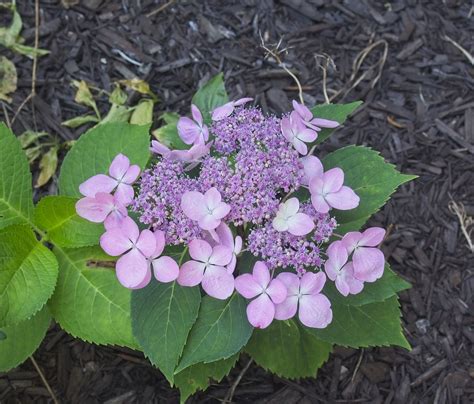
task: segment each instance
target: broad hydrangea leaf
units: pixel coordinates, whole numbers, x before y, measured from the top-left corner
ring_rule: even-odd
[[[245,351],[250,354],[257,364],[281,377],[292,379],[307,377],[315,377],[318,370],[328,358],[332,349],[332,345],[315,337],[313,334],[309,333],[307,328],[297,323],[294,319],[284,321],[273,321],[271,325],[265,329],[256,329],[253,334],[248,344],[245,348]]]
[[[43,307],[54,291],[58,275],[58,264],[54,254],[37,240],[33,232],[28,226],[14,225],[0,230],[0,326],[15,324],[27,319]]]
[[[321,104],[314,107],[310,109],[313,114],[315,118],[322,118],[336,121],[341,124],[343,124],[350,114],[356,110],[362,103],[362,101],[355,101],[355,102],[344,104]],[[328,128],[324,128],[318,133],[318,137],[315,143],[321,143],[329,137],[335,129]]]
[[[192,329],[185,346],[181,360],[175,372],[175,374],[180,372],[190,366],[202,362],[207,363],[228,358],[237,353],[247,342],[252,334],[253,328],[248,322],[246,314],[246,301],[235,292],[228,300],[220,300],[205,296],[202,300],[197,320]]]
[[[32,317],[17,324],[0,328],[0,372],[4,372],[19,365],[35,352],[42,341],[47,331],[51,321],[51,316],[46,305]]]
[[[56,247],[54,252],[58,260],[60,269],[57,287],[49,303],[50,310],[54,318],[64,330],[74,336],[93,343],[126,346],[138,349],[138,345],[132,334],[130,314],[130,307],[131,291],[121,286],[117,279],[113,267],[112,258],[108,256],[98,247],[88,247],[73,249],[63,249]]]
[[[166,124],[153,131],[153,135],[158,141],[166,146],[172,150],[183,150],[188,149],[191,147],[185,144],[180,137],[178,133],[177,127],[177,123],[180,117],[177,113],[164,113],[161,117]]]
[[[398,300],[395,295],[384,301],[372,303],[360,306],[348,305],[342,304],[337,300],[332,301],[333,319],[327,328],[323,329],[317,329],[307,328],[308,331],[318,338],[333,344],[356,348],[374,346],[382,346],[395,345],[409,349],[410,346],[403,334],[400,321],[400,312]]]
[[[104,233],[104,228],[102,224],[92,223],[78,216],[76,212],[75,205],[78,199],[74,198],[61,196],[46,196],[40,200],[35,209],[35,223],[39,228],[47,233],[48,239],[58,246],[69,248],[73,248],[98,245],[100,236]]]
[[[93,175],[101,173],[106,174],[111,163],[118,153],[122,153],[128,157],[132,164],[138,164],[143,170],[150,156],[150,145],[149,126],[139,126],[121,122],[113,122],[99,125],[91,129],[79,138],[64,159],[59,178],[59,189],[62,196],[81,197],[78,186]]]
[[[416,178],[416,176],[402,174],[398,172],[392,164],[386,163],[379,153],[369,148],[361,146],[349,146],[330,153],[323,160],[324,169],[328,170],[335,167],[339,167],[344,171],[345,177],[344,184],[352,188],[360,198],[360,203],[358,207],[352,210],[344,211],[334,211],[339,226],[337,232],[341,234],[354,230],[359,230],[373,213],[378,211],[388,200],[391,194],[402,184]]]
[[[31,222],[33,214],[32,189],[32,179],[27,159],[18,140],[10,130],[2,123],[0,123],[0,229],[13,224],[26,223]]]
[[[209,124],[211,121],[211,112],[217,107],[223,105],[229,101],[228,95],[225,88],[225,85],[222,72],[211,79],[198,90],[193,97],[192,101],[199,109],[203,115],[204,123]]]
[[[359,306],[375,302],[383,301],[397,294],[396,293],[411,287],[411,285],[400,277],[394,272],[390,268],[389,264],[386,264],[383,276],[375,282],[371,283],[365,283],[363,291],[355,295],[342,296],[337,290],[333,282],[326,282],[326,283],[323,293],[329,298],[331,302],[337,301],[341,304]]]
[[[146,355],[154,365],[158,367],[171,384],[174,379],[174,372],[184,348],[189,333],[198,315],[201,298],[199,288],[180,287],[176,282],[162,283],[152,281],[146,288],[133,291],[131,305],[133,333]]]
[[[219,382],[231,371],[238,359],[239,354],[235,354],[229,358],[209,363],[198,363],[187,368],[175,375],[175,386],[180,390],[180,403],[183,404],[186,402],[187,398],[199,390],[203,391],[206,390],[212,380]]]

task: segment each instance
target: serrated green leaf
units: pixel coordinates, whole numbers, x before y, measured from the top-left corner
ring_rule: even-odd
[[[132,125],[125,123],[109,123],[96,126],[80,137],[68,153],[64,160],[59,178],[60,195],[76,197],[81,197],[78,186],[87,179],[96,174],[107,173],[111,162],[119,153],[126,155],[130,160],[132,164],[138,164],[143,170],[150,156],[149,147],[149,127]]]
[[[116,277],[114,269],[111,269],[112,258],[108,256],[98,247],[86,247],[75,249],[67,249],[55,248],[54,252],[58,259],[60,270],[56,289],[48,305],[54,318],[65,331],[78,338],[98,344],[126,346],[137,349],[138,345],[132,334],[130,314],[130,306],[131,292],[120,284]]]
[[[292,319],[287,321],[273,321],[271,325],[265,329],[256,329],[253,334],[245,350],[255,361],[259,365],[265,369],[282,377],[291,379],[309,377],[315,377],[319,368],[327,360],[332,349],[331,344],[320,340],[310,333],[302,326]]]
[[[235,292],[228,300],[220,300],[207,296],[202,299],[198,317],[190,333],[184,349],[183,354],[175,373],[178,373],[190,366],[202,362],[207,363],[228,358],[238,352],[247,342],[252,334],[253,328],[247,320],[246,309],[246,301],[239,295]]]
[[[211,121],[211,112],[217,107],[223,105],[229,101],[228,95],[226,91],[222,73],[219,73],[202,86],[195,94],[192,99],[192,103],[198,107],[203,116],[204,123],[209,124]]]
[[[359,230],[371,215],[378,211],[387,201],[396,188],[402,184],[416,178],[416,176],[402,174],[398,172],[392,164],[386,163],[379,153],[369,148],[360,146],[348,146],[327,155],[323,160],[324,169],[327,170],[335,167],[339,167],[344,171],[345,175],[344,184],[352,188],[360,198],[360,205],[355,209],[344,211],[338,211],[336,210],[334,214],[339,225],[336,232],[343,234],[352,230]]]
[[[385,300],[395,295],[398,292],[410,288],[411,285],[393,272],[388,264],[386,264],[383,276],[375,282],[371,283],[364,283],[364,288],[361,293],[354,295],[342,296],[336,289],[334,282],[326,282],[323,292],[330,300],[332,302],[338,301],[341,304],[359,306],[371,303]]]
[[[0,335],[4,335],[0,339],[0,371],[3,372],[15,367],[31,356],[41,343],[47,331],[51,321],[51,317],[47,307],[45,305],[42,310],[36,313],[34,316],[15,325],[8,326],[0,329]]]
[[[0,231],[0,326],[15,324],[27,319],[43,307],[54,291],[58,274],[58,264],[53,254],[37,240],[32,230],[28,226],[14,225]]]
[[[395,345],[409,349],[410,346],[403,334],[400,322],[400,313],[399,304],[396,296],[394,296],[384,301],[359,306],[340,304],[337,300],[332,302],[333,319],[326,329],[319,329],[307,328],[308,331],[318,338],[333,344],[356,348],[374,346],[382,346]]]
[[[0,229],[13,224],[24,223],[29,223],[33,215],[32,188],[32,179],[27,159],[18,140],[8,128],[2,123],[0,123]]]
[[[133,291],[131,305],[133,333],[146,355],[154,365],[158,367],[172,385],[174,378],[174,372],[186,342],[189,333],[197,317],[201,300],[199,288],[180,287],[176,282],[166,283],[152,282],[146,288]]]
[[[165,125],[153,131],[153,136],[161,143],[173,150],[185,150],[190,147],[184,143],[179,136],[177,129],[177,123],[179,119],[179,115],[175,113],[164,113],[160,118],[165,121]]]
[[[199,363],[191,366],[185,369],[181,372],[175,375],[175,385],[180,391],[180,403],[183,404],[186,402],[187,398],[199,390],[203,391],[206,390],[212,380],[219,382],[228,374],[238,360],[239,354],[236,354],[227,359],[208,363]]]
[[[49,239],[56,245],[60,247],[73,248],[98,245],[100,236],[104,233],[104,229],[103,224],[92,223],[78,216],[76,212],[75,205],[78,199],[74,198],[61,196],[46,196],[40,200],[35,209],[35,223],[39,228],[47,233]]]
[[[341,124],[343,124],[350,114],[356,110],[362,103],[362,101],[351,102],[353,103],[343,104],[323,104],[315,106],[311,110],[315,118],[322,118],[336,121]],[[329,137],[335,129],[328,128],[324,128],[318,133],[318,137],[316,143],[321,143]]]

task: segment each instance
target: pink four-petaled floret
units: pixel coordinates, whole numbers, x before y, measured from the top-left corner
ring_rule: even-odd
[[[178,133],[183,142],[189,145],[198,143],[203,144],[208,141],[209,137],[209,131],[207,126],[203,122],[203,118],[201,112],[196,105],[192,104],[191,109],[193,119],[186,117],[182,117],[178,120],[177,127]]]
[[[309,234],[314,228],[314,223],[310,216],[304,213],[299,212],[300,205],[297,198],[293,197],[280,205],[275,218],[273,220],[272,224],[274,229],[280,232],[287,231],[292,234],[298,236],[303,236]]]

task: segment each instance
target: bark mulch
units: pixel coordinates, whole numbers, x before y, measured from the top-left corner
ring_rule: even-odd
[[[81,79],[109,91],[114,81],[137,76],[148,81],[161,100],[156,111],[188,111],[190,99],[198,83],[223,70],[231,96],[253,96],[265,111],[278,113],[290,109],[290,100],[297,97],[295,83],[260,47],[261,37],[268,45],[283,39],[282,46],[289,49],[283,60],[302,82],[307,103],[323,103],[323,78],[324,54],[331,57],[335,65],[327,70],[327,93],[335,102],[364,101],[363,107],[324,145],[323,152],[352,143],[372,146],[402,171],[419,175],[417,180],[402,187],[387,206],[372,219],[372,223],[392,228],[384,249],[392,268],[413,284],[413,288],[401,294],[404,330],[414,350],[391,348],[357,350],[337,348],[316,378],[290,382],[271,375],[252,363],[235,389],[233,402],[286,403],[474,403],[474,330],[473,325],[474,255],[468,248],[458,219],[449,208],[450,203],[463,204],[467,215],[474,216],[474,149],[473,8],[469,1],[395,0],[391,2],[338,0],[323,0],[155,1],[41,0],[40,47],[51,50],[51,54],[38,60],[35,101],[26,103],[12,126],[17,134],[27,129],[44,130],[64,140],[76,139],[85,128],[73,130],[60,126],[62,121],[86,112],[74,102],[74,90],[70,85],[72,79]],[[34,357],[61,403],[175,403],[179,395],[141,355],[126,349],[92,346],[74,339],[54,325]],[[30,360],[20,367],[0,376],[0,402],[51,402],[51,398]],[[2,51],[15,61],[19,74],[19,87],[6,111],[11,119],[31,88],[32,66],[27,58]],[[249,360],[245,355],[227,378],[189,400],[196,403],[222,401]],[[32,0],[17,1],[25,26],[23,33],[27,44],[33,45],[35,8]],[[36,193],[55,192],[54,182]]]

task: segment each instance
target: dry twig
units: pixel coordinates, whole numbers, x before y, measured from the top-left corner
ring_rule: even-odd
[[[474,252],[474,241],[472,235],[474,228],[474,218],[466,214],[464,206],[462,203],[457,203],[453,200],[451,200],[448,205],[448,207],[451,213],[456,215],[459,221],[461,228],[461,230],[468,244],[468,247],[473,254]]]
[[[42,381],[50,395],[52,399],[55,404],[59,404],[59,402],[56,397],[54,393],[44,375],[33,356],[30,356],[30,359],[39,375]]]
[[[446,35],[444,35],[443,39],[451,43],[452,44],[463,53],[471,64],[472,65],[474,65],[474,56],[459,44],[452,39]]]
[[[253,362],[253,358],[252,360],[251,358],[239,374],[226,395],[226,396],[223,401],[225,403],[231,403],[236,389],[242,378],[247,371],[250,366]]]
[[[325,100],[325,101],[328,105],[330,102],[327,91],[327,71],[329,68],[336,69],[336,66],[333,60],[329,55],[325,54],[316,54],[315,57],[317,65],[317,66],[321,68],[323,72],[323,93]],[[321,60],[323,60],[323,63],[321,63]]]

